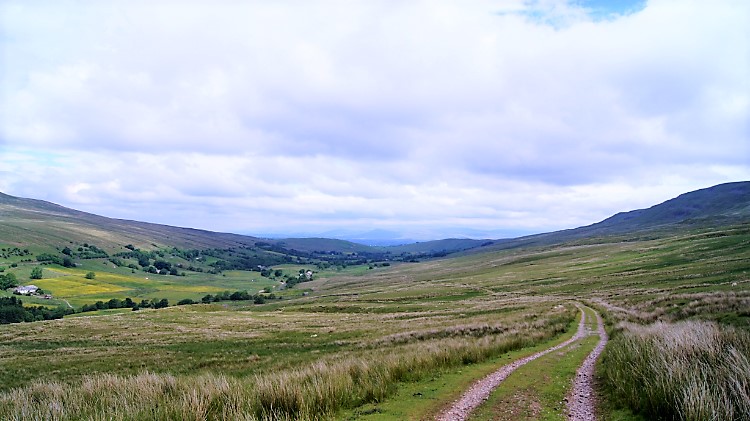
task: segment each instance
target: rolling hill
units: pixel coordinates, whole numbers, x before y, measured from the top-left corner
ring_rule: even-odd
[[[650,237],[669,233],[687,227],[712,227],[750,222],[750,182],[741,182],[727,183],[687,193],[648,208],[618,213],[600,222],[572,229],[495,241],[490,249],[506,249],[530,246],[550,245],[579,240],[615,240],[624,235],[642,234]]]
[[[71,209],[46,201],[14,197],[0,193],[0,236],[9,244],[59,249],[71,242],[81,243],[85,242],[94,243],[106,250],[120,250],[127,244],[143,249],[171,248],[196,249],[223,249],[240,248],[261,249],[294,255],[359,254],[378,256],[395,255],[441,256],[454,252],[480,248],[503,249],[535,245],[546,245],[597,237],[611,237],[627,233],[667,231],[682,226],[719,225],[750,221],[750,182],[734,182],[690,192],[649,208],[619,213],[598,223],[577,228],[510,239],[490,240],[446,239],[394,246],[369,246],[344,240],[316,238],[261,239],[256,237],[110,218]]]
[[[117,249],[129,244],[145,249],[164,247],[193,248],[224,248],[253,245],[259,240],[254,237],[141,222],[109,218],[72,209],[41,200],[20,198],[0,193],[0,235],[7,241],[18,245],[57,246],[64,246],[71,241],[95,243],[106,249]]]
[[[332,253],[345,254],[391,255],[445,253],[473,248],[481,244],[482,240],[460,239],[438,240],[391,247],[370,246],[344,240],[323,238],[301,238],[263,239],[251,236],[228,233],[221,233],[196,229],[110,218],[68,208],[42,200],[14,197],[0,192],[0,238],[15,246],[34,246],[53,249],[65,247],[68,243],[93,243],[106,250],[120,250],[127,244],[146,250],[162,248],[203,249],[258,248],[268,249],[270,245],[276,252],[297,255],[301,253],[323,255]]]

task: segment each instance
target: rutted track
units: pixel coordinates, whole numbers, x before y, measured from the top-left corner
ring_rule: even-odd
[[[489,375],[473,384],[456,402],[436,417],[437,421],[462,421],[467,419],[473,410],[483,403],[494,389],[498,387],[507,377],[520,367],[545,355],[565,347],[583,338],[589,334],[585,326],[586,320],[586,313],[581,305],[577,305],[581,313],[581,319],[576,333],[569,339],[557,345],[518,360],[506,365]],[[597,316],[600,332],[603,329],[598,312]]]
[[[596,361],[606,345],[608,338],[601,316],[596,312],[597,324],[597,329],[600,340],[594,349],[587,357],[577,372],[573,387],[567,399],[568,419],[576,421],[596,421],[595,408],[595,394],[593,388],[593,383],[594,369]]]

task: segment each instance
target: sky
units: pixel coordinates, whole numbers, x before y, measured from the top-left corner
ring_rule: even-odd
[[[451,237],[502,238],[576,227],[597,222],[618,212],[648,207],[693,190],[727,182],[750,180],[750,3],[745,0],[577,0],[270,1],[200,0],[24,1],[0,0],[0,193],[49,201],[104,216],[227,232],[267,236],[349,236],[377,229],[392,236],[421,240]]]

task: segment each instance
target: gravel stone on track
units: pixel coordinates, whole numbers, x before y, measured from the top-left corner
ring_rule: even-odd
[[[594,370],[596,361],[606,345],[608,337],[601,317],[597,311],[596,316],[598,325],[597,329],[600,340],[594,349],[587,357],[577,372],[571,392],[567,398],[568,420],[581,421],[596,421],[596,397],[593,386],[594,380]]]

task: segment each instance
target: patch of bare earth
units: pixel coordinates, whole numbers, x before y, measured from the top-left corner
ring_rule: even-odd
[[[522,358],[504,366],[491,374],[473,384],[461,397],[461,398],[436,417],[437,421],[462,421],[467,419],[473,410],[483,403],[489,396],[492,391],[503,381],[518,368],[551,352],[559,350],[584,337],[587,333],[585,327],[586,315],[582,308],[579,307],[582,316],[577,331],[573,337],[557,345],[529,356]]]
[[[577,372],[571,392],[567,398],[568,419],[578,421],[596,421],[596,396],[594,390],[594,369],[596,361],[606,345],[608,338],[601,316],[596,312],[597,324],[597,329],[600,340],[594,349],[587,357]]]

